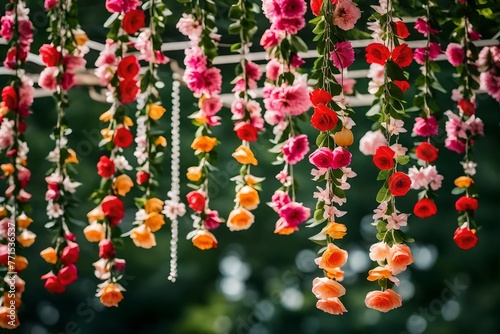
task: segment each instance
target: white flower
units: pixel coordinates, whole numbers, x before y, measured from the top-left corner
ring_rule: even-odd
[[[114,160],[113,161],[115,165],[115,168],[121,170],[131,170],[133,169],[131,165],[129,163],[124,156],[118,155],[114,158]]]
[[[144,221],[148,218],[148,214],[144,209],[140,209],[135,215],[135,221],[140,222]]]
[[[164,208],[162,212],[165,216],[171,220],[174,220],[178,218],[178,217],[182,217],[186,213],[186,209],[184,203],[180,203],[172,200],[166,200],[165,203]]]
[[[63,215],[64,214],[64,210],[60,207],[60,205],[51,201],[49,201],[47,207],[47,215],[50,219],[54,219],[59,217]]]
[[[70,193],[74,193],[76,192],[76,188],[80,186],[82,184],[79,182],[73,181],[68,177],[66,177],[63,182],[63,184],[64,190],[69,192]]]
[[[389,230],[393,229],[397,229],[399,230],[401,226],[406,226],[408,217],[405,213],[398,214],[394,211],[391,215],[386,218],[388,223],[386,227],[388,231]]]
[[[391,117],[390,116],[389,124],[386,123],[388,122],[381,122],[381,125],[392,135],[399,135],[400,133],[404,133],[408,131],[404,128],[404,121],[402,120],[398,120]]]
[[[464,170],[465,173],[470,175],[472,176],[476,174],[476,171],[477,163],[475,163],[472,161],[468,161],[466,162],[461,162],[462,166],[463,166]]]
[[[375,214],[371,217],[375,220],[385,219],[386,218],[387,206],[387,202],[381,202],[375,210],[374,208],[374,212]]]
[[[318,191],[313,193],[313,198],[317,198],[319,202],[325,202],[325,204],[330,204],[330,193],[328,189],[322,189],[322,188],[318,186],[316,187]]]

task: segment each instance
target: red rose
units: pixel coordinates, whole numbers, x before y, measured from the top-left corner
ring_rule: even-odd
[[[396,172],[389,177],[388,182],[390,193],[394,196],[403,196],[409,191],[411,184],[411,180],[408,175],[402,172]]]
[[[422,160],[426,162],[431,163],[435,161],[437,159],[439,150],[431,144],[427,142],[423,142],[417,146],[415,152],[417,157]]]
[[[322,0],[311,0],[310,3],[311,10],[314,15],[317,16],[320,14],[322,4]]]
[[[112,227],[120,223],[124,216],[124,205],[122,201],[118,197],[114,196],[108,195],[103,200],[101,204],[101,208],[104,214],[109,220]]]
[[[138,60],[136,56],[131,55],[129,56],[123,57],[118,65],[117,72],[118,76],[122,79],[126,80],[127,79],[132,79],[136,77],[139,72],[140,68],[140,66]]]
[[[477,210],[478,206],[478,200],[472,197],[464,196],[462,196],[456,201],[455,206],[456,210],[459,211],[473,211]]]
[[[72,264],[77,262],[79,257],[79,248],[78,244],[73,242],[69,242],[68,244],[62,251],[60,259],[63,264],[66,265]]]
[[[320,131],[327,131],[331,130],[335,128],[338,122],[338,117],[335,111],[329,108],[324,105],[320,104],[314,109],[314,113],[311,118],[311,125]]]
[[[427,198],[423,198],[417,202],[414,207],[413,211],[416,216],[420,218],[428,218],[435,215],[437,212],[437,208],[434,202],[431,200]]]
[[[410,87],[410,85],[408,81],[404,80],[393,80],[394,84],[396,84],[401,90],[404,94]]]
[[[366,53],[365,57],[367,62],[370,64],[377,63],[375,64],[385,65],[386,62],[389,58],[391,54],[389,50],[384,44],[378,43],[370,43],[365,49]]]
[[[121,148],[125,148],[129,147],[132,143],[134,139],[132,134],[131,134],[130,130],[124,127],[119,127],[116,131],[114,135],[113,141],[116,146]]]
[[[402,68],[404,68],[408,66],[412,63],[413,59],[413,53],[406,43],[404,43],[394,48],[392,52],[392,59],[394,63],[395,63]]]
[[[137,85],[137,81],[133,79],[128,79],[121,81],[119,84],[119,92],[120,90],[121,103],[125,104],[129,103],[134,102],[139,91],[139,87]]]
[[[123,19],[122,22],[122,26],[124,30],[127,34],[132,35],[136,33],[139,29],[144,27],[145,25],[145,15],[143,11],[139,9],[135,9],[130,11],[125,14]]]
[[[475,114],[475,108],[474,104],[470,101],[465,99],[461,99],[458,103],[458,106],[461,111],[466,115],[471,116]]]
[[[325,105],[332,101],[332,97],[330,93],[322,89],[318,88],[316,89],[310,93],[310,99],[314,107],[315,107],[321,104]]]
[[[8,259],[9,255],[8,246],[3,244],[0,244],[0,264],[1,264],[7,267],[8,265]]]
[[[77,269],[75,265],[74,264],[70,264],[70,265],[63,267],[58,273],[57,278],[60,283],[65,286],[66,286],[72,283],[77,280],[78,276],[77,273]]]
[[[6,108],[11,111],[13,111],[17,109],[19,100],[17,94],[16,90],[11,86],[7,86],[3,88],[2,93],[2,99]]]
[[[116,253],[116,251],[114,246],[110,239],[104,239],[99,242],[99,257],[105,259],[109,259],[113,257]]]
[[[385,146],[382,146],[378,147],[373,157],[373,162],[379,169],[384,170],[389,170],[393,168],[395,163],[394,159],[395,155],[395,152],[389,147]]]
[[[126,261],[124,259],[120,259],[116,258],[114,261],[115,266],[116,270],[117,270],[121,272],[125,269],[126,265]]]
[[[101,156],[101,157],[98,163],[97,162],[98,175],[104,178],[109,178],[114,175],[115,171],[114,161],[110,160],[107,156]]]
[[[258,136],[258,129],[253,126],[247,123],[241,122],[235,126],[235,130],[238,137],[241,140],[249,142],[254,142],[257,140]]]
[[[46,280],[44,286],[44,288],[48,290],[50,293],[57,294],[64,293],[65,291],[65,287],[52,272],[50,272],[40,277],[42,280]]]
[[[398,22],[394,22],[393,29],[398,37],[402,38],[403,39],[407,38],[410,34],[408,29],[404,22],[402,21],[396,21]]]
[[[188,204],[189,207],[195,211],[199,213],[203,212],[205,208],[206,201],[205,197],[201,192],[197,191],[190,191],[186,196]]]
[[[460,227],[455,231],[453,239],[459,248],[466,250],[470,249],[476,246],[478,239],[476,235],[475,234],[475,230],[469,230],[471,229],[465,227],[460,229]]]
[[[138,185],[142,185],[147,183],[149,181],[149,177],[150,177],[149,173],[148,173],[144,171],[138,171],[136,175],[136,181]]]
[[[48,67],[58,66],[60,59],[60,53],[54,46],[47,44],[45,44],[40,47],[39,52],[42,62]]]
[[[74,241],[72,242],[76,241],[76,235],[75,237],[74,233],[70,232],[68,233],[66,233],[64,237],[65,237],[65,239],[69,241]]]

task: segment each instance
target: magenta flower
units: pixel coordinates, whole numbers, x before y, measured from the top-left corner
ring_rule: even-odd
[[[438,131],[438,124],[436,118],[433,116],[429,116],[428,118],[418,117],[415,119],[415,123],[413,129],[413,134],[418,136],[427,137],[433,136],[437,135]]]
[[[332,154],[333,158],[331,168],[333,169],[337,169],[342,168],[347,166],[351,163],[352,155],[346,148],[342,147],[338,147],[333,150]]]
[[[279,211],[280,217],[284,219],[286,223],[286,227],[296,227],[307,220],[310,216],[310,209],[303,206],[302,203],[290,202],[282,207]]]
[[[336,44],[335,45],[335,50],[330,53],[330,58],[333,62],[335,67],[336,67],[341,71],[349,67],[354,61],[354,51],[350,42],[341,42]]]
[[[303,134],[288,139],[283,146],[282,151],[285,161],[292,165],[296,164],[303,159],[305,155],[309,150],[309,144],[308,140],[307,135]]]
[[[418,18],[415,23],[415,29],[420,33],[427,37],[427,34],[435,34],[439,32],[439,30],[434,29],[431,27],[430,26],[426,20],[421,18]]]
[[[333,164],[333,153],[329,148],[325,147],[323,147],[316,149],[309,157],[309,162],[318,168],[332,168]]]
[[[463,63],[465,58],[465,56],[463,48],[460,44],[454,43],[450,43],[447,47],[445,54],[446,54],[448,60],[453,66],[457,66]]]

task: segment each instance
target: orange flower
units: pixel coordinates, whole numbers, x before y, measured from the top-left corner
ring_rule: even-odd
[[[0,206],[0,218],[2,218],[6,217],[8,212],[7,211],[5,207],[4,206]]]
[[[337,145],[345,147],[352,145],[354,141],[353,133],[350,129],[343,127],[341,131],[336,132],[334,135],[334,140]]]
[[[379,242],[374,244],[370,247],[370,251],[369,256],[372,261],[376,261],[380,263],[380,262],[385,261],[388,256],[389,258],[390,248],[386,243],[383,242]]]
[[[89,221],[89,223],[91,223],[95,221],[99,221],[104,219],[105,216],[100,206],[99,206],[87,213],[87,217]]]
[[[83,231],[86,238],[89,242],[99,242],[105,238],[105,229],[103,225],[94,221],[94,222],[87,226]]]
[[[35,242],[36,238],[36,234],[28,230],[23,230],[23,232],[17,236],[17,240],[22,246],[26,248],[29,247]]]
[[[195,182],[199,181],[202,176],[202,169],[198,166],[192,166],[187,169],[187,171],[186,175],[187,179],[193,182]]]
[[[165,223],[164,217],[163,215],[158,213],[159,212],[151,212],[148,216],[144,223],[152,231],[150,232],[155,232],[159,230]]]
[[[72,149],[67,149],[68,155],[68,156],[65,160],[66,163],[75,163],[75,164],[79,163],[79,161],[77,157],[76,152]]]
[[[322,256],[315,259],[315,263],[319,266],[319,268],[324,270],[331,271],[342,266],[346,263],[348,255],[347,251],[341,249],[335,245],[331,243],[329,243],[327,248],[324,252]]]
[[[341,281],[344,277],[344,271],[343,271],[339,268],[333,268],[331,269],[325,270],[327,278],[336,279],[337,281]]]
[[[103,122],[109,122],[114,116],[114,109],[110,109],[100,115],[99,120]]]
[[[105,306],[110,307],[114,306],[117,307],[119,302],[124,298],[122,292],[126,290],[118,283],[109,283],[105,282],[103,287],[99,291],[96,296],[100,298],[101,303]]]
[[[240,207],[241,208],[234,209],[230,214],[228,218],[227,225],[230,231],[236,231],[245,230],[249,228],[254,222],[254,216],[251,212],[244,208]]]
[[[474,182],[473,179],[467,176],[463,176],[456,178],[454,182],[455,186],[461,188],[467,188],[471,186]]]
[[[319,309],[327,313],[334,315],[340,315],[347,311],[346,309],[342,303],[338,298],[331,298],[327,299],[322,299],[317,301],[316,306]]]
[[[217,138],[205,136],[199,136],[194,139],[191,145],[191,148],[199,152],[204,152],[206,153],[212,151],[215,146],[216,146],[217,142]]]
[[[29,264],[27,259],[23,256],[17,255],[14,260],[15,267],[15,271],[20,272],[26,269],[28,265]]]
[[[165,137],[163,136],[159,136],[155,139],[154,144],[155,146],[159,146],[166,147],[167,145],[167,141]]]
[[[1,170],[3,171],[6,176],[10,175],[14,173],[15,169],[14,165],[10,163],[6,164],[4,164],[0,165]]]
[[[159,105],[153,104],[149,104],[148,107],[148,116],[152,119],[156,121],[160,119],[166,111],[167,110],[163,107]]]
[[[75,38],[77,45],[82,46],[86,44],[86,43],[89,39],[87,35],[83,30],[79,29],[76,30],[72,32]]]
[[[122,174],[117,177],[116,178],[113,186],[116,192],[121,196],[125,196],[131,189],[134,185],[134,184],[132,180],[129,176],[125,174]]]
[[[213,248],[217,248],[217,241],[215,237],[212,233],[207,230],[199,230],[193,238],[192,241],[193,245],[202,250],[205,250]]]
[[[0,328],[11,329],[17,328],[20,324],[17,314],[17,311],[14,312],[14,320],[10,318],[11,316],[10,310],[6,307],[1,305],[0,310]]]
[[[396,244],[391,247],[389,255],[387,259],[387,266],[395,276],[406,269],[408,265],[414,262],[410,249],[407,245],[403,244]]]
[[[132,229],[131,235],[130,236],[137,247],[141,247],[147,249],[149,249],[156,245],[156,241],[153,232],[152,234],[150,228],[145,225],[146,224],[141,224],[141,225]]]
[[[253,210],[257,208],[260,202],[258,191],[253,188],[247,185],[246,185],[239,190],[236,196],[237,201],[241,204],[240,205],[249,210]]]
[[[318,299],[328,299],[338,297],[340,297],[344,295],[346,291],[344,287],[338,282],[334,280],[330,279],[326,277],[320,278],[316,277],[313,281],[313,286],[312,291]]]
[[[132,127],[134,125],[133,121],[129,116],[125,116],[123,120],[123,124],[127,127]]]
[[[55,249],[52,247],[48,247],[40,252],[40,255],[47,263],[52,264],[56,264],[58,258]]]
[[[144,208],[146,212],[147,213],[156,212],[158,213],[162,211],[164,204],[165,203],[161,200],[157,198],[151,198],[146,201]]]
[[[292,227],[280,226],[276,228],[275,228],[274,232],[275,234],[284,235],[290,235],[294,233],[298,229],[295,227],[296,228]]]
[[[392,275],[391,271],[387,268],[385,267],[379,266],[369,271],[369,275],[367,279],[369,281],[375,281],[384,278],[390,278]]]
[[[253,187],[257,184],[262,182],[266,179],[262,177],[257,177],[250,174],[246,174],[244,177],[244,180],[248,186]]]
[[[345,225],[334,222],[329,222],[325,228],[323,228],[322,233],[329,236],[334,239],[342,239],[347,233],[347,229]]]
[[[17,224],[19,228],[25,229],[28,228],[33,221],[30,217],[29,217],[23,212],[22,214],[18,216],[17,220]]]
[[[240,164],[251,164],[255,166],[258,165],[258,162],[250,148],[243,146],[239,146],[232,155]]]
[[[114,132],[114,131],[108,128],[105,128],[100,131],[103,138],[104,142],[108,142],[112,140]]]
[[[389,311],[402,305],[402,298],[395,292],[391,289],[388,289],[384,291],[372,291],[368,293],[365,299],[365,305],[369,308],[380,311],[385,313]]]

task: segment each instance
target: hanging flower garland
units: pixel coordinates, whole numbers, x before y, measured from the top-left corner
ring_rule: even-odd
[[[45,197],[47,201],[47,215],[50,221],[44,226],[56,234],[52,246],[43,250],[40,254],[45,261],[52,265],[52,270],[41,277],[45,280],[45,288],[52,293],[64,293],[67,286],[77,279],[77,269],[75,265],[79,256],[79,246],[74,235],[70,230],[69,224],[71,217],[69,208],[77,203],[73,195],[80,184],[74,180],[76,173],[73,164],[79,163],[75,151],[68,147],[68,136],[72,131],[66,119],[64,110],[69,104],[67,91],[75,85],[75,72],[85,67],[86,62],[83,57],[87,51],[85,44],[87,39],[85,33],[79,29],[77,3],[72,1],[65,2],[45,2],[45,8],[48,12],[50,22],[48,31],[50,44],[44,44],[40,49],[40,56],[43,63],[47,66],[40,75],[38,84],[43,88],[53,93],[57,114],[57,123],[51,136],[55,143],[55,147],[49,154],[47,158],[53,165],[48,172],[46,180],[48,187]]]
[[[237,137],[243,142],[237,150],[246,149],[251,151],[250,144],[256,141],[259,133],[264,127],[264,120],[261,114],[262,109],[256,100],[254,91],[257,87],[257,83],[262,74],[258,65],[247,59],[247,54],[251,45],[251,40],[257,30],[257,25],[254,14],[259,12],[259,7],[250,1],[241,0],[232,5],[229,12],[229,18],[234,22],[229,27],[229,33],[239,35],[241,41],[232,45],[231,51],[240,53],[241,59],[236,68],[236,78],[232,81],[235,85],[232,91],[235,92],[235,99],[231,105],[232,118],[235,122],[234,127]],[[236,193],[235,206],[229,215],[227,226],[232,231],[246,230],[254,223],[254,216],[250,211],[255,210],[260,203],[259,190],[261,190],[260,183],[265,179],[253,176],[250,172],[251,165],[257,165],[257,160],[243,163],[239,175],[232,178],[236,185],[235,189]],[[241,161],[236,154],[235,159]]]
[[[264,13],[271,23],[271,27],[265,31],[259,44],[268,52],[269,61],[266,67],[266,82],[263,91],[264,102],[266,111],[264,115],[265,121],[273,127],[274,138],[271,142],[275,145],[270,151],[277,154],[275,165],[284,164],[283,169],[275,176],[282,185],[275,192],[269,205],[280,215],[275,227],[275,233],[286,235],[295,232],[300,224],[304,223],[310,216],[310,209],[297,202],[296,191],[297,181],[294,176],[294,167],[298,162],[302,161],[309,150],[309,143],[306,135],[300,133],[298,121],[307,119],[306,113],[310,108],[309,92],[305,76],[301,76],[297,70],[305,63],[296,53],[308,51],[307,46],[301,38],[296,35],[305,25],[304,15],[308,7],[303,0],[264,0],[262,5]]]
[[[215,237],[210,231],[218,227],[223,220],[219,216],[218,211],[211,209],[209,201],[209,177],[215,169],[216,155],[214,148],[219,142],[217,138],[212,135],[211,128],[220,124],[220,117],[216,115],[222,107],[222,101],[219,95],[221,91],[222,78],[220,70],[211,64],[217,55],[217,42],[218,38],[215,20],[217,9],[214,1],[208,0],[204,1],[193,0],[185,3],[187,10],[177,24],[179,31],[191,40],[191,47],[185,51],[186,55],[184,61],[186,68],[182,79],[198,100],[198,105],[200,109],[190,116],[193,120],[193,124],[198,127],[191,146],[199,160],[199,164],[188,168],[186,176],[191,183],[189,186],[195,189],[186,195],[188,206],[196,213],[192,215],[194,229],[187,236],[197,248],[204,250],[217,247],[217,241]]]
[[[411,178],[398,168],[408,163],[407,149],[398,142],[400,133],[406,132],[402,118],[407,116],[403,105],[403,94],[410,87],[404,69],[412,63],[414,53],[403,40],[410,35],[404,22],[394,20],[393,0],[380,1],[380,6],[372,6],[377,11],[370,17],[375,22],[370,26],[376,41],[366,46],[366,59],[369,64],[378,64],[380,69],[370,84],[370,88],[375,94],[375,102],[367,115],[376,119],[377,132],[369,132],[360,142],[361,152],[373,154],[373,162],[380,170],[377,180],[385,181],[376,198],[379,205],[374,211],[373,220],[378,232],[376,236],[379,242],[371,246],[369,255],[372,260],[377,262],[378,266],[369,271],[368,281],[377,281],[382,290],[369,292],[365,299],[365,306],[383,312],[402,306],[402,299],[392,288],[394,284],[398,284],[398,280],[395,276],[404,271],[413,260],[410,248],[402,242],[412,241],[400,228],[407,225],[408,215],[399,211],[396,206],[396,197],[403,196],[410,190]]]
[[[96,62],[96,74],[100,79],[102,85],[108,87],[107,100],[111,105],[110,109],[101,115],[99,119],[108,124],[101,132],[103,139],[99,144],[109,152],[109,156],[102,155],[97,165],[98,174],[103,178],[99,189],[92,194],[91,198],[96,202],[97,206],[87,214],[89,225],[83,230],[88,242],[99,242],[99,260],[94,264],[96,276],[103,281],[98,287],[97,295],[104,306],[117,306],[122,299],[124,289],[119,282],[122,277],[125,266],[125,260],[116,257],[116,248],[123,243],[121,232],[119,225],[124,217],[124,203],[120,197],[124,197],[130,191],[134,184],[126,172],[133,169],[124,156],[124,149],[128,148],[134,140],[133,136],[129,128],[133,125],[133,121],[127,114],[126,105],[135,101],[139,92],[138,77],[140,67],[137,56],[125,54],[131,46],[129,34],[138,30],[137,26],[144,26],[140,19],[145,16],[138,7],[140,1],[132,1],[126,2],[106,0],[106,9],[112,14],[105,25],[110,28],[105,48],[101,53]]]
[[[477,50],[473,42],[481,37],[478,33],[473,30],[473,26],[469,19],[474,16],[478,16],[473,1],[457,1],[450,10],[450,15],[454,18],[453,22],[457,25],[452,34],[451,38],[453,42],[448,45],[446,51],[446,57],[451,64],[456,67],[459,83],[458,89],[453,92],[452,99],[457,102],[457,114],[450,110],[444,112],[448,119],[446,123],[446,134],[445,147],[459,154],[463,154],[462,166],[465,174],[454,181],[456,188],[451,192],[456,195],[463,195],[455,202],[455,209],[459,212],[458,227],[455,231],[453,239],[459,248],[466,250],[475,247],[478,241],[476,234],[477,225],[474,219],[474,214],[478,207],[478,195],[474,187],[473,177],[476,172],[477,163],[473,161],[472,148],[478,138],[484,135],[484,125],[481,119],[476,116],[476,109],[475,90],[479,89],[479,84],[476,80],[479,74],[475,61],[477,57]]]
[[[0,109],[0,152],[1,168],[7,187],[0,203],[0,263],[1,267],[0,286],[0,328],[13,329],[19,326],[18,309],[21,305],[21,298],[24,291],[25,283],[18,275],[28,267],[28,260],[20,254],[22,248],[30,247],[35,241],[36,235],[28,229],[33,220],[26,214],[30,209],[29,201],[32,195],[25,190],[30,180],[31,173],[27,166],[28,164],[27,156],[29,149],[24,137],[27,126],[24,120],[31,113],[29,109],[33,102],[34,89],[33,83],[25,74],[24,68],[33,38],[33,26],[28,16],[29,12],[25,2],[16,0],[7,4],[5,15],[1,18],[2,26],[0,34],[7,41],[8,47],[7,55],[3,65],[14,72],[13,77],[9,85],[2,89]]]
[[[324,272],[325,277],[314,279],[312,291],[318,299],[316,307],[330,314],[339,315],[347,311],[340,299],[347,291],[339,282],[343,280],[344,272],[339,268],[347,262],[348,253],[333,243],[337,239],[342,239],[347,233],[346,225],[336,222],[347,212],[337,209],[347,201],[344,190],[351,188],[347,180],[357,175],[349,167],[352,155],[347,148],[353,144],[354,138],[351,129],[354,123],[349,116],[353,111],[347,105],[343,91],[344,71],[354,62],[354,53],[351,43],[347,40],[345,31],[353,28],[361,13],[355,4],[349,0],[343,1],[313,1],[310,6],[316,18],[310,21],[314,25],[315,41],[319,41],[318,48],[319,57],[314,64],[312,79],[317,79],[318,87],[310,95],[311,102],[315,109],[310,123],[320,132],[316,140],[318,148],[309,156],[309,160],[317,169],[312,170],[313,180],[326,183],[324,189],[318,185],[314,198],[318,198],[313,222],[308,227],[313,227],[327,222],[320,233],[309,239],[325,247],[320,250],[321,256],[316,259],[316,263]],[[337,82],[335,73],[339,73]]]
[[[445,92],[435,74],[441,70],[435,59],[443,52],[437,34],[441,30],[437,20],[441,15],[441,10],[436,2],[428,1],[424,6],[425,16],[417,19],[414,28],[427,39],[425,47],[414,49],[414,59],[421,67],[421,74],[416,80],[416,86],[419,91],[414,100],[414,105],[421,115],[415,119],[412,135],[424,138],[417,145],[414,152],[420,167],[416,166],[409,168],[408,175],[412,181],[411,188],[422,191],[418,194],[418,200],[414,207],[413,212],[418,218],[428,218],[434,216],[437,212],[437,207],[435,203],[436,192],[442,185],[443,176],[438,173],[436,166],[432,164],[438,157],[438,149],[433,143],[432,138],[438,135],[438,121],[434,115],[439,113],[440,108],[435,96],[436,91]]]
[[[484,47],[478,55],[478,58],[476,62],[479,71],[481,72],[480,77],[480,85],[481,89],[485,90],[489,95],[497,101],[500,102],[500,46],[492,46],[490,47]]]

